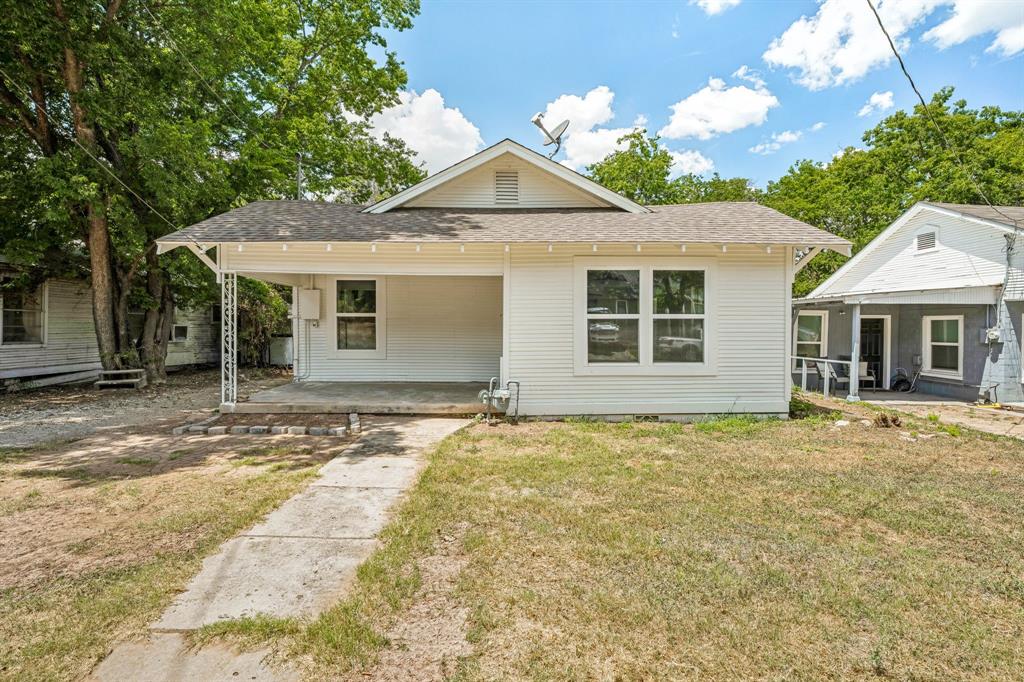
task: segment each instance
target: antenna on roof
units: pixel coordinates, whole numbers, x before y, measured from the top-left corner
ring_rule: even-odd
[[[569,120],[565,120],[560,123],[552,130],[548,131],[543,124],[543,113],[537,112],[530,121],[541,130],[545,137],[544,146],[555,145],[555,149],[548,155],[549,160],[559,152],[562,141],[561,139],[569,124]]]

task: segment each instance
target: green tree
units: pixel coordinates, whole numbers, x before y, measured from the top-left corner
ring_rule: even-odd
[[[950,103],[954,89],[946,88],[934,94],[927,111],[919,104],[911,113],[897,112],[863,135],[864,149],[849,148],[829,162],[798,161],[779,181],[770,182],[761,201],[783,213],[853,241],[856,252],[917,201],[985,203],[971,177],[972,173],[992,204],[1024,205],[1024,113],[993,108],[969,109],[963,99]],[[793,293],[804,296],[837,269],[844,259],[834,254],[817,257],[798,276]],[[958,162],[956,153],[947,147],[927,114],[935,120],[968,169]]]
[[[168,328],[176,296],[185,304],[207,278],[181,250],[158,257],[154,240],[167,232],[251,200],[294,196],[297,156],[302,155],[307,188],[312,195],[362,201],[399,189],[423,177],[406,148],[393,138],[378,142],[369,133],[366,118],[394,102],[407,76],[379,33],[382,28],[408,29],[419,4],[414,0],[185,0],[175,3],[0,0],[4,20],[0,31],[0,243],[7,259],[30,267],[36,280],[84,262],[92,285],[94,318],[101,359],[106,369],[140,362],[153,381],[162,378]],[[147,309],[139,357],[128,329],[128,308],[139,303]],[[378,60],[368,50],[384,51]]]
[[[721,178],[716,172],[709,180],[692,173],[672,179],[671,174],[673,159],[669,150],[660,144],[658,136],[648,137],[646,131],[638,129],[620,138],[619,142],[628,142],[628,148],[611,153],[602,160],[587,167],[587,173],[598,183],[644,205],[692,203],[715,201],[754,201],[757,197],[757,192],[746,178]]]

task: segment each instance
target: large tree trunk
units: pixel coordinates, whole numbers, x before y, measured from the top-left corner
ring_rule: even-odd
[[[155,308],[147,309],[143,328],[141,348],[141,363],[146,372],[149,383],[163,383],[166,379],[166,356],[174,312],[173,294],[155,251],[151,250],[146,254],[147,276],[147,292],[157,304]]]
[[[93,316],[101,363],[106,370],[122,368],[122,355],[120,351],[115,312],[115,307],[118,297],[116,281],[113,270],[113,260],[105,210],[103,206],[96,201],[88,206],[88,245],[92,284]]]

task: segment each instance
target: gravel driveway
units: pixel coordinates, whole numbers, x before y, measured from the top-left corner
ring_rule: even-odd
[[[0,395],[0,447],[28,447],[44,442],[74,440],[107,429],[164,422],[170,424],[185,421],[204,412],[211,412],[220,405],[219,370],[178,371],[169,376],[166,384],[141,389],[94,389],[91,384],[50,388]],[[242,395],[290,381],[291,375],[279,370],[250,370],[239,373],[239,391]]]

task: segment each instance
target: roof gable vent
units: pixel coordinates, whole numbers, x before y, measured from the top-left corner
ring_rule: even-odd
[[[517,205],[519,202],[519,172],[514,171],[496,171],[494,178],[495,203],[501,205]]]
[[[932,231],[916,234],[916,247],[919,252],[936,248],[936,233]]]

